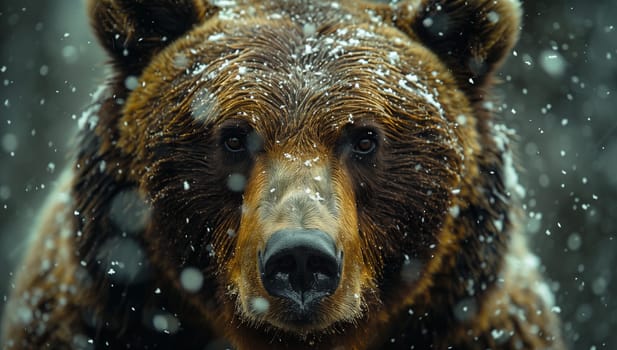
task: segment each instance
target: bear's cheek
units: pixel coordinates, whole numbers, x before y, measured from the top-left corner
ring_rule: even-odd
[[[257,163],[244,193],[243,212],[234,255],[230,264],[229,273],[238,299],[237,308],[240,318],[260,323],[265,322],[275,327],[294,332],[318,331],[326,328],[337,322],[350,322],[363,316],[364,294],[370,291],[374,278],[371,268],[363,261],[362,242],[358,234],[357,211],[351,178],[341,170],[330,170],[325,161],[310,167],[298,166],[285,161],[266,165]],[[279,267],[269,261],[278,259],[288,260],[287,266]],[[305,269],[299,267],[304,259],[310,261]],[[317,259],[317,270],[313,270],[311,259]],[[309,281],[304,286],[299,280]],[[295,266],[290,273],[289,265]]]

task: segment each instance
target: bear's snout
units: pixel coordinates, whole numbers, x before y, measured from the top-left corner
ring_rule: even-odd
[[[266,291],[273,296],[291,301],[298,321],[310,321],[311,309],[321,299],[334,293],[339,284],[342,268],[342,252],[338,252],[334,241],[331,236],[320,230],[296,229],[283,229],[274,233],[267,242],[264,251],[259,254],[259,264],[261,280]]]

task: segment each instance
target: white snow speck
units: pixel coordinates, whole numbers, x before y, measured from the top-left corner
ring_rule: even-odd
[[[237,4],[235,0],[211,0],[210,2],[215,6],[220,8],[235,7],[237,6]]]
[[[308,193],[309,198],[314,201],[323,201],[326,199],[324,198],[323,198],[319,192],[315,192],[313,193]]]
[[[460,207],[457,205],[455,205],[451,207],[450,206],[449,211],[450,215],[454,218],[457,218],[459,216],[460,212]]]
[[[206,64],[200,63],[195,67],[191,73],[193,75],[199,75],[203,73],[208,67],[208,65]]]
[[[173,60],[173,66],[178,69],[182,69],[183,70],[187,68],[190,62],[186,55],[182,53],[176,53]]]
[[[414,84],[418,83],[419,81],[419,79],[417,75],[413,74],[409,73],[411,74],[407,74],[405,77],[408,81]]]
[[[122,232],[131,233],[141,232],[147,224],[151,216],[151,209],[147,204],[145,200],[139,192],[135,189],[129,189],[116,194],[113,198],[110,205],[110,219]]]
[[[139,81],[137,77],[132,75],[130,75],[125,79],[124,84],[127,89],[132,91],[133,90],[137,89],[139,86]]]
[[[188,267],[183,269],[180,276],[180,282],[183,288],[189,292],[193,293],[198,292],[201,288],[203,284],[204,280],[203,274],[196,268],[192,267]]]
[[[65,62],[71,64],[77,62],[79,58],[79,52],[77,48],[72,45],[68,45],[63,47],[61,52],[63,59],[64,57]]]
[[[231,191],[236,192],[242,192],[245,188],[247,181],[246,177],[242,174],[237,173],[234,173],[230,174],[227,180],[227,186]]]
[[[567,243],[568,248],[573,251],[575,251],[579,250],[582,244],[582,239],[580,235],[578,233],[574,232],[568,236]]]
[[[17,315],[16,315],[18,320],[23,324],[28,324],[32,321],[33,317],[33,313],[31,309],[29,307],[25,306],[20,306],[16,311]]]
[[[304,36],[307,37],[313,36],[316,32],[317,29],[315,24],[311,23],[305,23],[302,28]]]
[[[225,33],[215,33],[217,34],[213,34],[208,37],[208,41],[217,41],[223,39],[225,37]]]
[[[16,151],[19,145],[17,136],[11,133],[6,133],[2,138],[2,147],[4,151],[8,153]]]
[[[547,73],[551,76],[557,78],[563,75],[566,67],[566,62],[562,55],[559,52],[551,50],[546,50],[541,52],[539,60],[541,66],[544,70]]]
[[[487,14],[487,18],[489,21],[490,22],[494,24],[499,22],[500,18],[500,16],[497,12],[493,11],[491,11]]]
[[[255,297],[250,300],[252,310],[257,314],[262,314],[268,311],[270,306],[268,300],[262,297]]]
[[[392,51],[388,53],[389,64],[396,65],[400,61],[400,57],[398,53],[394,51]]]
[[[0,200],[5,200],[5,201],[11,198],[11,191],[10,187],[6,186],[0,186]]]
[[[156,331],[162,332],[168,334],[172,334],[177,332],[180,324],[178,320],[172,315],[168,313],[158,313],[153,316],[152,323]]]
[[[466,116],[461,114],[456,117],[456,122],[460,125],[465,125],[467,122],[467,118]]]
[[[227,21],[237,19],[241,16],[233,10],[235,9],[228,7],[226,8],[220,8],[222,9],[218,11],[218,17],[220,20]],[[229,4],[233,1],[228,1]],[[219,5],[214,5],[217,6]]]
[[[505,331],[502,329],[493,329],[491,332],[491,337],[492,335],[493,339],[498,339],[505,335]]]

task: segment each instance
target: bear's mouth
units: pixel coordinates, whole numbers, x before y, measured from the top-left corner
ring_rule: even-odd
[[[320,301],[336,292],[341,278],[343,255],[342,251],[337,251],[334,241],[328,234],[318,230],[294,229],[285,229],[275,232],[269,239],[264,250],[258,253],[258,263],[261,280],[263,286],[270,296],[280,300],[286,308],[285,320],[296,326],[312,324],[317,322]]]
[[[310,300],[290,300],[284,304],[287,306],[286,315],[283,315],[282,320],[290,326],[294,328],[311,328],[312,325],[319,323],[321,319],[319,311],[320,307],[319,306],[321,298],[313,298]]]

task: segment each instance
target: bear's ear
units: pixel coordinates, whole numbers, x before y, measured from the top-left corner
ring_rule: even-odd
[[[117,67],[125,71],[125,73],[137,74],[147,65],[153,54],[189,30],[195,25],[201,23],[216,12],[216,8],[206,0],[88,0],[88,10],[91,23],[100,42],[112,57]]]
[[[440,58],[452,72],[463,90],[470,92],[477,92],[490,83],[492,74],[501,64],[518,39],[521,17],[520,4],[518,0],[420,0],[399,2],[393,11],[391,19],[394,25],[412,37],[420,41]]]

